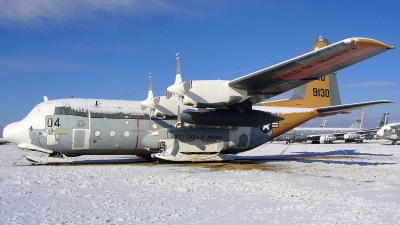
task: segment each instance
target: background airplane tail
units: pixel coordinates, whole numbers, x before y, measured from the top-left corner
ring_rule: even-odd
[[[327,120],[326,116],[322,122],[319,127],[321,128],[325,128]]]
[[[303,85],[295,89],[293,94],[291,98],[289,99],[267,102],[260,103],[261,106],[273,106],[290,107],[313,108],[335,105],[340,105],[341,103],[340,95],[338,86],[337,77],[337,73],[335,72]],[[314,51],[329,45],[329,41],[325,38],[318,36],[314,41],[311,48],[311,51]]]
[[[366,110],[366,108],[362,108],[359,113],[355,121],[349,128],[354,128],[359,129],[363,128],[363,123]]]
[[[378,128],[380,128],[387,124],[388,124],[388,117],[389,113],[384,113],[384,114],[380,122],[377,127]]]

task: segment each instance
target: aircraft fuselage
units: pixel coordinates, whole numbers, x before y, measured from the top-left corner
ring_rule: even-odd
[[[16,144],[20,148],[50,153],[57,152],[68,156],[91,155],[131,155],[148,156],[155,153],[165,151],[169,149],[170,153],[174,153],[173,149],[178,149],[187,155],[196,154],[234,154],[252,149],[270,140],[272,133],[272,127],[223,127],[186,125],[180,129],[175,127],[176,119],[160,119],[156,117],[150,118],[148,110],[142,110],[138,101],[82,99],[72,98],[48,101],[39,104],[21,121],[8,125],[4,130],[5,138]]]

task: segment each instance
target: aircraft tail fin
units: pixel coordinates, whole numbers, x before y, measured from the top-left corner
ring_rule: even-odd
[[[341,103],[340,95],[338,86],[337,77],[337,72],[334,72],[325,76],[296,88],[291,98],[289,99],[267,102],[261,102],[260,105],[263,106],[272,106],[291,107],[310,108],[314,108],[327,106],[340,105]],[[329,41],[325,38],[318,36],[314,41],[311,48],[311,52],[329,45]]]
[[[377,127],[378,128],[380,128],[387,124],[388,124],[388,117],[389,113],[384,113],[384,114],[380,122]]]
[[[363,128],[363,124],[365,112],[366,112],[366,108],[362,108],[359,113],[355,121],[349,128],[354,128],[359,129]]]
[[[325,128],[327,120],[326,116],[322,122],[319,127],[321,128]]]

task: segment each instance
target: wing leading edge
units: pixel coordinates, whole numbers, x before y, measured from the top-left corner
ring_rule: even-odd
[[[394,49],[394,46],[390,46],[376,40],[365,38],[349,38],[316,50],[299,56],[280,63],[235,79],[229,82],[229,87],[245,90],[252,96],[251,101],[256,103],[280,94],[302,85],[306,83],[359,62],[389,50]]]

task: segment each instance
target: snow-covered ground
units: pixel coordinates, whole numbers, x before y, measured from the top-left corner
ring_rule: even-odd
[[[149,223],[164,224],[263,224],[271,223],[310,224],[398,224],[400,220],[400,146],[392,146],[389,141],[373,140],[362,144],[342,143],[328,145],[294,144],[287,146],[283,142],[270,143],[260,148],[240,155],[241,159],[247,158],[256,159],[252,162],[247,160],[234,163],[184,164],[168,165],[142,161],[126,156],[83,156],[74,159],[80,162],[73,165],[33,165],[24,159],[23,155],[42,155],[35,152],[25,152],[10,144],[0,146],[1,161],[0,166],[0,224],[145,224]]]

